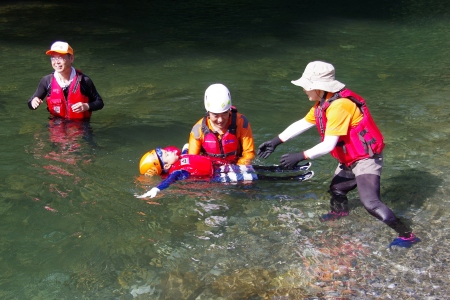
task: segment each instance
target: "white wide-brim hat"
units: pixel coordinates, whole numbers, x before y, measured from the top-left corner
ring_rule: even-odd
[[[336,80],[335,79],[335,69],[333,65],[325,62],[319,61],[315,61],[309,63],[306,67],[302,76],[299,80],[290,81],[295,85],[303,87],[306,91],[317,90],[321,90],[329,92],[337,92],[344,88],[346,85]]]

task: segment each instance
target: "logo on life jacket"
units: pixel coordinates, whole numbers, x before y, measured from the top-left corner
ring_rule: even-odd
[[[188,157],[184,157],[180,159],[180,165],[188,165],[189,163],[189,159]]]
[[[234,143],[234,140],[231,140],[228,139],[224,140],[222,144],[225,145],[232,143]]]

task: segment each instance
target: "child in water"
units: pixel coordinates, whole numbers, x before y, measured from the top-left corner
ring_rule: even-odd
[[[307,171],[311,165],[310,163],[295,167],[289,170],[284,169],[278,166],[237,165],[233,164],[226,164],[214,163],[209,156],[182,154],[178,147],[170,146],[165,148],[157,148],[148,152],[141,158],[139,166],[140,173],[148,176],[161,175],[165,177],[161,183],[144,194],[136,197],[139,198],[153,198],[162,190],[167,188],[174,182],[192,177],[202,179],[208,179],[212,182],[219,182],[224,183],[244,181],[253,181],[258,179],[273,180],[291,180],[302,181],[310,179],[315,174],[311,171],[306,173],[293,176],[271,176],[255,173],[258,171],[277,172],[290,171]]]

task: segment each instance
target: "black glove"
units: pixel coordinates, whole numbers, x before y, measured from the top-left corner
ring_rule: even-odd
[[[302,152],[300,153],[291,153],[282,155],[280,161],[280,165],[285,168],[287,169],[291,169],[295,167],[298,163],[306,159],[304,153]]]
[[[280,144],[282,143],[281,139],[277,136],[276,137],[269,141],[267,141],[263,143],[258,147],[258,151],[257,154],[258,158],[262,158],[265,159],[270,156],[270,154],[274,152],[275,148]]]

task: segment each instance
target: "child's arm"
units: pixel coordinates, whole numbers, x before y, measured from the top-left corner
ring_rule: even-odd
[[[163,180],[156,188],[157,188],[160,190],[162,190],[168,188],[170,185],[179,180],[183,180],[189,178],[190,174],[190,173],[184,170],[177,170],[168,175],[168,177]]]
[[[159,185],[153,188],[149,191],[143,194],[144,195],[137,196],[137,198],[148,198],[146,197],[154,198],[157,194],[159,192],[164,189],[168,188],[171,184],[179,180],[181,180],[189,178],[190,174],[190,173],[184,170],[177,170],[168,175],[168,177],[162,181]]]

